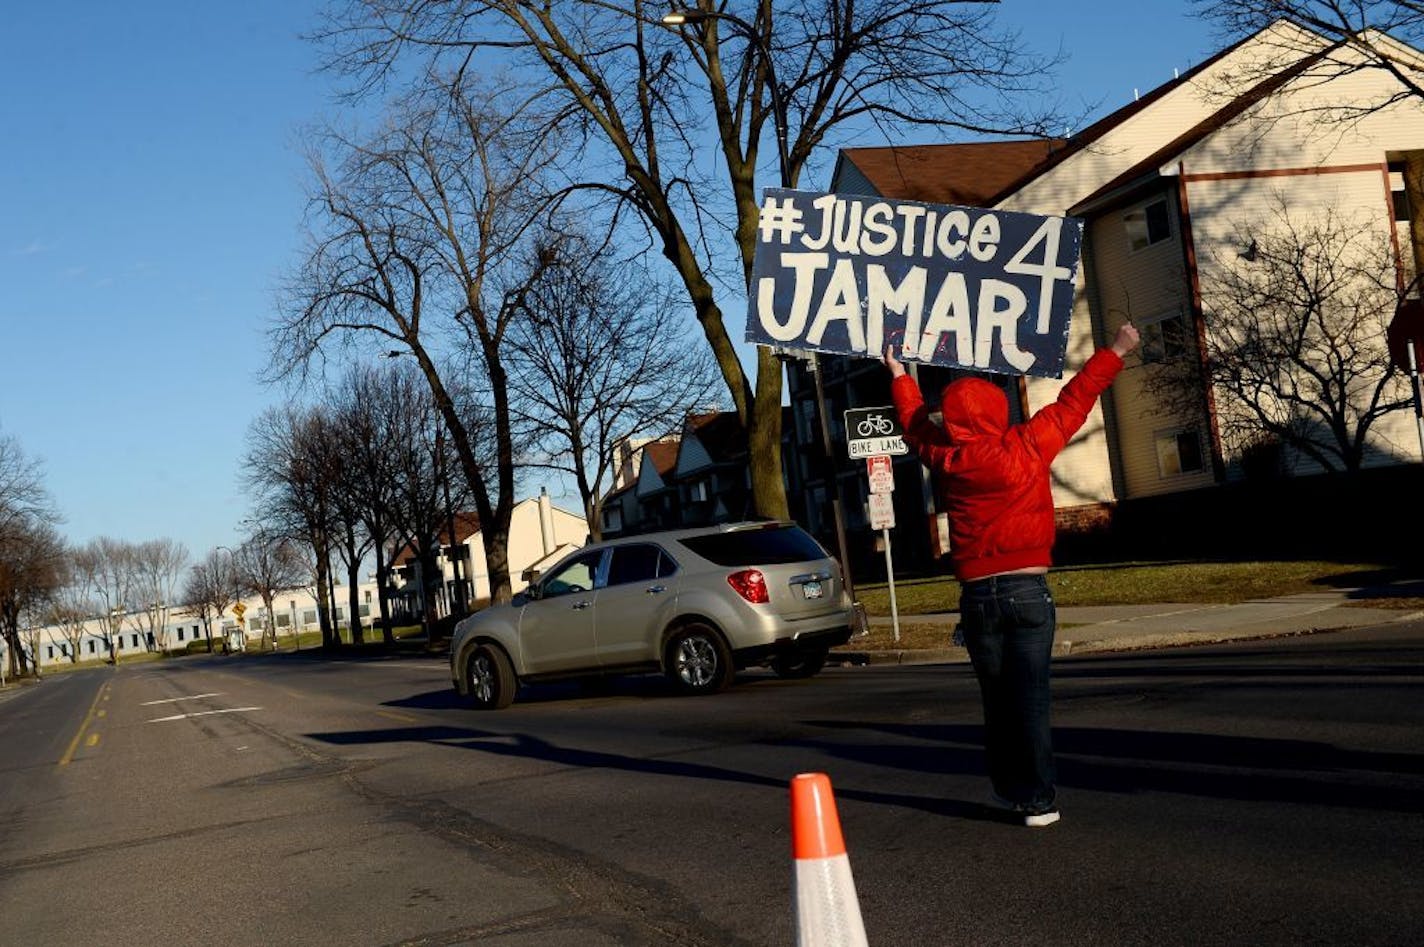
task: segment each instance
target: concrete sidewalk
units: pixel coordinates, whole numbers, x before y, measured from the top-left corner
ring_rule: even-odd
[[[1172,604],[1060,607],[1054,652],[1060,655],[1161,648],[1296,635],[1424,619],[1424,612],[1367,607],[1357,604],[1363,590],[1345,588],[1227,604]],[[968,662],[966,649],[948,645],[959,615],[953,612],[899,616],[902,622],[943,624],[946,648],[856,651],[854,639],[831,657],[850,664]],[[890,617],[872,616],[869,623],[878,628],[891,626]]]

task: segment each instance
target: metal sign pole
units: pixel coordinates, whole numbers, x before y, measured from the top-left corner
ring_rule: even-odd
[[[889,599],[892,620],[893,638],[898,645],[900,639],[900,634],[894,576],[890,534],[889,528],[882,529],[885,553]]]
[[[1421,460],[1424,460],[1424,401],[1421,401],[1421,384],[1415,349],[1416,344],[1414,339],[1407,339],[1406,348],[1411,380],[1412,392],[1417,426],[1421,449]]]

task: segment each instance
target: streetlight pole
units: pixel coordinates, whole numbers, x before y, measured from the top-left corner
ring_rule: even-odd
[[[784,189],[793,188],[793,178],[788,150],[787,118],[767,37],[744,19],[730,13],[692,9],[673,11],[663,16],[660,22],[673,28],[705,21],[725,21],[756,47],[765,66],[772,108],[781,184]],[[814,380],[816,401],[816,412],[830,489],[834,525],[839,556],[843,571],[843,581],[852,603],[856,597],[848,551],[838,476],[836,472],[825,402],[825,395],[818,355],[813,349],[807,358],[808,369]]]

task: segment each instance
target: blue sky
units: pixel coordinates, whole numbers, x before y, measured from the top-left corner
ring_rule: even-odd
[[[267,359],[264,331],[278,281],[298,252],[306,169],[298,145],[302,126],[337,113],[330,78],[316,71],[317,51],[301,39],[321,4],[302,0],[255,0],[234,4],[141,0],[120,4],[59,0],[10,6],[0,38],[0,188],[0,435],[16,438],[27,455],[42,461],[49,490],[65,519],[61,532],[76,544],[104,534],[133,542],[168,536],[186,544],[195,557],[240,538],[240,522],[250,509],[238,479],[248,423],[283,394],[263,388],[255,376]],[[1063,99],[1103,115],[1210,55],[1217,43],[1182,0],[1104,0],[1086,5],[1050,0],[1002,0],[999,17],[1041,50],[1062,46],[1072,59],[1060,70]],[[577,510],[576,496],[555,501]]]

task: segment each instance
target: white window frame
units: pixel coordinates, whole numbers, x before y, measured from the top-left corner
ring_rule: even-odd
[[[1193,476],[1206,470],[1206,453],[1203,447],[1200,428],[1192,427],[1178,427],[1154,431],[1154,451],[1157,462],[1159,477],[1164,479]],[[1196,441],[1199,466],[1191,469],[1183,469],[1179,446],[1181,438],[1185,435],[1189,435]]]
[[[1162,196],[1145,202],[1125,212],[1122,216],[1122,220],[1130,252],[1137,253],[1173,239],[1174,232],[1169,204],[1166,197]],[[1166,224],[1166,233],[1153,240],[1148,222],[1148,209],[1159,203],[1163,205]]]
[[[1141,335],[1140,357],[1144,364],[1155,364],[1170,361],[1187,356],[1190,352],[1190,327],[1183,310],[1179,308],[1172,308],[1135,321]],[[1167,339],[1162,330],[1163,325],[1174,320],[1179,324],[1181,332],[1181,352],[1169,352],[1167,348]]]

